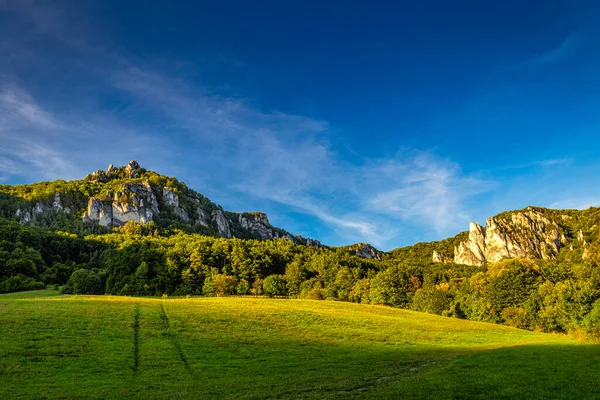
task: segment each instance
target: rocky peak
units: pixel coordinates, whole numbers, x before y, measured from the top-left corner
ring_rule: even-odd
[[[266,214],[262,213],[243,213],[239,214],[238,221],[243,228],[258,236],[263,240],[273,239],[274,237],[273,227],[269,222]]]
[[[148,182],[130,182],[122,184],[119,189],[114,195],[111,201],[110,195],[104,200],[92,197],[88,200],[88,207],[82,220],[87,221],[96,222],[103,226],[119,226],[123,225],[127,222],[132,221],[139,223],[144,223],[152,221],[155,215],[159,213],[158,201]]]
[[[129,178],[135,178],[139,176],[141,167],[140,167],[139,163],[135,160],[131,160],[128,164],[125,169],[129,176]]]
[[[550,221],[539,211],[531,207],[523,211],[515,212],[509,215],[499,216],[487,219],[485,228],[473,221],[470,225],[469,236],[467,240],[462,242],[454,249],[454,262],[458,264],[481,265],[487,262],[496,262],[504,258],[513,258],[517,257],[551,259],[555,258],[559,250],[565,244],[565,238],[556,222]],[[437,256],[434,252],[434,262]]]
[[[360,243],[357,248],[355,254],[360,257],[370,259],[375,259],[380,260],[381,256],[380,251],[373,247],[372,245],[368,244]]]

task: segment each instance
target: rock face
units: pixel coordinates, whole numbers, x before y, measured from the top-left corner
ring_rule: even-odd
[[[504,258],[513,258],[517,257],[530,258],[552,259],[556,257],[560,248],[564,245],[566,240],[556,223],[547,219],[541,213],[529,207],[526,211],[513,213],[509,218],[500,218],[496,217],[487,219],[486,228],[476,223],[471,223],[468,240],[460,243],[455,249],[454,262],[459,264],[476,265],[481,265],[487,262],[496,262]]]
[[[33,223],[48,224],[56,212],[81,216],[84,222],[89,222],[108,227],[121,226],[130,221],[143,224],[154,221],[159,229],[171,229],[172,222],[184,223],[186,231],[231,238],[235,235],[244,238],[249,237],[264,240],[285,238],[295,243],[310,246],[323,247],[318,241],[294,236],[283,230],[272,226],[264,213],[239,213],[227,212],[204,196],[188,188],[184,183],[142,168],[137,161],[132,160],[125,166],[115,167],[112,163],[104,170],[99,170],[86,176],[80,183],[95,183],[88,185],[84,191],[72,190],[61,192],[56,191],[53,196],[42,195],[32,200],[21,199],[18,204],[11,205],[10,212],[14,213],[14,219],[23,224]],[[56,190],[61,190],[62,185],[55,185]],[[40,214],[44,214],[45,218],[39,218]],[[201,226],[207,229],[195,229]]]
[[[266,240],[273,239],[274,235],[273,228],[269,222],[266,214],[260,213],[254,213],[250,214],[240,214],[238,219],[241,226],[245,229],[260,237],[262,240]]]
[[[61,201],[60,194],[57,192],[56,191],[53,202],[53,206],[54,210],[58,212],[63,210],[63,207]]]
[[[117,193],[115,193],[112,202],[109,195],[105,201],[93,197],[88,200],[88,208],[83,217],[84,221],[93,221],[98,223],[103,226],[120,226],[130,221],[144,223],[152,221],[153,217],[159,212],[157,199],[152,190],[148,182],[140,183],[130,182],[122,185]]]
[[[131,160],[126,167],[126,171],[128,174],[130,179],[131,178],[135,178],[139,177],[141,167],[140,166],[138,162],[134,160]]]
[[[190,220],[188,214],[184,209],[180,207],[179,200],[179,196],[169,188],[163,186],[163,201],[169,206],[173,207],[175,214],[179,217],[185,222],[189,222]]]
[[[229,223],[221,210],[217,209],[212,212],[211,216],[213,221],[217,225],[217,230],[220,236],[226,238],[230,238],[232,237],[230,228]]]
[[[361,244],[361,245],[356,251],[356,255],[363,258],[372,259],[381,259],[380,252],[372,246],[368,244]]]
[[[432,261],[436,263],[445,263],[453,261],[451,257],[448,257],[443,254],[438,252],[434,250],[433,252]]]
[[[210,219],[201,207],[198,207],[197,210],[195,223],[205,227],[208,227],[210,224]]]

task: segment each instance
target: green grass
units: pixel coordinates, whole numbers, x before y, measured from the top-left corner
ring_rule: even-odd
[[[9,293],[0,294],[0,301],[7,299],[29,298],[46,297],[59,296],[60,292],[58,290],[47,289],[43,290],[37,290],[21,292]]]
[[[323,301],[238,298],[155,299],[100,296],[32,297],[9,295],[0,297],[0,398],[21,399],[64,398],[68,399],[107,398],[173,399],[180,398],[250,399],[277,398],[311,399],[332,398],[541,398],[600,398],[600,346],[579,343],[570,337],[529,332],[501,326],[447,318],[385,307]]]

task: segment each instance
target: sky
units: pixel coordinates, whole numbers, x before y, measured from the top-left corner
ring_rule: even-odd
[[[470,220],[480,222],[502,211],[534,205],[558,208],[583,208],[600,205],[600,63],[600,3],[592,1],[335,1],[178,1],[88,0],[72,1],[0,0],[0,184],[17,184],[58,179],[79,179],[93,171],[135,159],[145,168],[176,177],[230,211],[265,211],[273,225],[334,246],[366,241],[383,250],[444,238],[468,229]]]

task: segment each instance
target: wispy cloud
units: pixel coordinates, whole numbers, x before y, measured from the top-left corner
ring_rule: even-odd
[[[596,198],[582,197],[584,198],[578,197],[567,199],[552,203],[549,207],[557,209],[586,209],[590,207],[596,207],[600,206],[600,197]]]
[[[458,165],[428,152],[405,151],[388,158],[372,159],[360,165],[348,163],[343,155],[332,151],[328,141],[329,124],[325,121],[279,112],[265,112],[249,106],[243,99],[224,98],[209,94],[207,90],[158,73],[145,71],[136,68],[117,72],[114,85],[165,118],[168,126],[186,134],[194,140],[194,145],[204,149],[202,156],[204,162],[216,166],[217,174],[233,189],[251,196],[280,203],[318,218],[347,237],[384,245],[395,237],[402,222],[411,221],[433,227],[436,231],[445,233],[458,229],[468,222],[467,199],[490,189],[491,184],[483,179],[464,175]]]
[[[529,64],[533,66],[542,66],[558,62],[573,56],[579,49],[583,42],[583,38],[580,33],[574,32],[565,37],[557,46],[536,55],[530,59]]]
[[[14,79],[0,87],[0,155],[1,181],[16,176],[19,180],[42,177],[49,179],[77,178],[108,162],[120,163],[136,157],[148,167],[186,179],[202,182],[203,186],[193,187],[202,193],[207,186],[239,198],[241,208],[252,199],[254,204],[277,204],[285,209],[303,213],[319,220],[339,237],[349,241],[366,241],[388,249],[408,225],[420,225],[442,234],[450,234],[463,229],[470,217],[472,204],[479,194],[492,188],[493,184],[486,179],[463,172],[458,164],[430,152],[403,150],[388,156],[364,160],[355,152],[348,158],[351,149],[333,149],[330,143],[331,127],[328,121],[276,110],[263,110],[244,98],[224,96],[184,75],[114,54],[109,57],[85,47],[85,35],[71,34],[72,18],[49,7],[39,8],[34,1],[0,1],[0,6],[8,4],[11,10],[25,19],[30,30],[20,40],[0,40],[13,50],[27,49],[31,40],[61,40],[74,52],[83,52],[90,58],[78,65],[88,82],[93,81],[95,86],[85,93],[76,93],[67,106],[42,101],[37,92]],[[101,95],[120,100],[118,106],[106,107]],[[98,65],[107,66],[99,71]]]
[[[559,158],[557,159],[551,159],[535,161],[530,162],[522,164],[511,165],[503,167],[503,169],[511,170],[512,169],[524,169],[540,167],[551,167],[563,165],[571,163],[573,160],[570,158]]]

